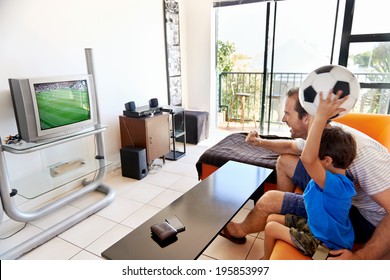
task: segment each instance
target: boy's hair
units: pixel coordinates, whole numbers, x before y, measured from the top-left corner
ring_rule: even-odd
[[[339,168],[345,169],[351,164],[354,159],[356,155],[356,142],[353,136],[349,132],[344,131],[341,127],[334,126],[325,128],[322,135],[321,142],[318,155],[321,160],[326,156],[332,157],[334,167]]]

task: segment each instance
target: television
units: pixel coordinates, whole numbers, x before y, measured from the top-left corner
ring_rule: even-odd
[[[41,142],[64,137],[94,129],[97,122],[96,96],[94,86],[92,74],[80,74],[80,75],[18,79],[10,78],[9,83],[13,106],[16,119],[19,138],[27,142]]]

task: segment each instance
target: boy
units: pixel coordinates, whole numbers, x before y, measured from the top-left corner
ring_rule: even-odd
[[[329,93],[326,99],[320,94],[320,101],[316,114],[313,118],[306,143],[301,155],[301,160],[311,179],[303,194],[305,206],[308,215],[308,219],[292,215],[285,215],[273,214],[268,217],[265,232],[264,248],[265,252],[263,259],[269,259],[274,245],[277,239],[283,240],[294,246],[306,255],[313,256],[320,245],[331,250],[345,248],[351,250],[354,242],[354,235],[353,228],[348,216],[352,202],[352,198],[356,193],[353,183],[346,175],[346,169],[356,156],[356,143],[353,136],[338,127],[327,127],[327,121],[345,109],[338,108],[348,97],[340,98],[341,92],[334,97]]]

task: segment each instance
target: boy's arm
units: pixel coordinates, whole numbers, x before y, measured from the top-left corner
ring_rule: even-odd
[[[323,131],[327,124],[327,120],[345,110],[345,109],[339,107],[349,96],[339,99],[342,93],[340,90],[333,99],[333,94],[329,93],[326,99],[324,101],[322,92],[320,92],[320,99],[316,114],[313,119],[310,126],[307,140],[301,156],[301,160],[310,177],[322,188],[324,187],[326,176],[326,171],[322,164],[318,156],[320,144],[321,139]]]
[[[317,113],[309,128],[309,133],[303,150],[301,156],[301,160],[306,170],[311,178],[322,188],[324,187],[326,176],[326,172],[318,156],[319,149],[322,133],[326,125],[326,119],[322,116]]]

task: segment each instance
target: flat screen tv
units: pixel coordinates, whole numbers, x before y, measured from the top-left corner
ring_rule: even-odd
[[[53,77],[30,78],[22,79],[9,79],[9,83],[17,125],[19,137],[26,142],[39,142],[64,137],[94,128],[97,120],[96,115],[96,100],[92,74],[82,74],[80,75]]]

